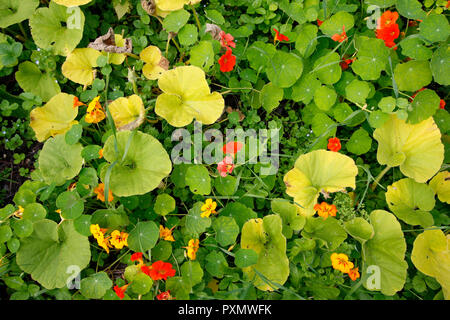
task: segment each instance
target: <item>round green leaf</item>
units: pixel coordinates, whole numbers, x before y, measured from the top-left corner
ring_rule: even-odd
[[[321,110],[326,111],[330,110],[333,105],[335,104],[337,97],[336,91],[332,88],[325,86],[321,86],[315,91],[314,96],[314,101],[317,107]]]
[[[1,226],[0,227],[0,243],[4,243],[11,239],[11,238],[13,234],[11,227],[7,225],[3,225]]]
[[[45,207],[44,207],[39,203],[29,203],[31,204],[27,204],[24,208],[24,211],[22,217],[33,222],[44,219],[47,215],[47,211]]]
[[[314,69],[320,81],[325,84],[330,85],[334,84],[340,80],[342,74],[342,70],[339,64],[341,59],[338,53],[329,51],[330,52],[316,60],[314,64]]]
[[[275,86],[282,88],[287,88],[292,86],[300,77],[303,71],[303,63],[301,58],[296,55],[292,53],[287,53],[283,51],[277,51],[273,57],[268,63],[266,72],[269,79]]]
[[[420,35],[424,37],[427,40],[434,42],[445,41],[450,34],[450,26],[446,16],[441,14],[430,14],[425,17],[419,26],[420,31]]]
[[[225,246],[233,244],[235,242],[240,230],[238,225],[232,217],[221,216],[213,221],[212,226],[216,233],[215,237],[217,241],[221,246]]]
[[[137,252],[144,252],[153,248],[155,245],[159,237],[159,229],[155,222],[151,221],[147,221],[145,222],[138,222],[133,230],[129,233],[128,240],[128,246],[130,250]]]
[[[106,291],[112,287],[113,283],[105,272],[98,272],[86,278],[83,278],[80,283],[80,293],[85,297],[89,299],[101,299],[105,295]]]
[[[206,263],[205,267],[206,271],[212,275],[214,277],[219,278],[223,278],[224,274],[227,270],[228,266],[228,264],[224,256],[221,252],[216,251],[212,251],[207,255],[205,259]]]
[[[416,60],[427,60],[431,58],[433,53],[431,49],[424,46],[424,41],[419,38],[408,37],[401,41],[400,45],[402,49],[402,54]]]
[[[450,85],[450,45],[446,44],[443,44],[435,51],[431,60],[430,65],[431,69],[434,79],[434,81],[442,85],[446,86]]]
[[[237,188],[237,184],[238,182],[236,178],[233,176],[229,175],[225,177],[218,176],[214,181],[214,184],[216,189],[220,195],[225,196],[230,196],[234,194]]]
[[[389,114],[383,112],[379,110],[374,110],[376,111],[371,112],[368,119],[370,126],[374,128],[378,128],[382,127],[387,120],[389,120]]]
[[[13,224],[13,226],[14,234],[20,238],[25,238],[31,235],[33,231],[33,224],[34,223],[29,220],[25,219],[21,219],[19,220],[15,220]]]
[[[202,68],[204,71],[208,71],[214,63],[214,52],[213,47],[211,41],[200,41],[197,45],[193,46],[190,52],[190,63],[195,66]]]
[[[351,136],[349,141],[346,144],[346,149],[350,152],[357,155],[361,155],[367,153],[370,149],[372,144],[372,140],[369,135],[367,131],[361,128],[357,130],[351,135]]]
[[[314,218],[311,217],[306,220],[306,223],[302,232],[302,236],[311,239],[319,239],[324,241],[330,250],[334,250],[347,238],[347,234],[345,230],[341,227],[338,221],[334,218],[328,217],[325,221],[322,217]]]
[[[38,282],[47,289],[61,288],[65,286],[68,276],[68,268],[75,266],[82,270],[87,266],[90,260],[90,245],[87,237],[81,235],[74,229],[73,222],[65,220],[59,225],[53,221],[44,219],[33,223],[34,230],[31,236],[22,240],[20,249],[17,253],[16,258],[17,263],[22,270],[30,274],[33,279]]]
[[[284,90],[276,86],[272,83],[269,83],[265,85],[261,91],[260,96],[263,108],[266,110],[268,114],[278,106],[284,95]]]
[[[65,140],[67,144],[72,145],[78,142],[82,135],[83,129],[82,125],[80,124],[75,124],[71,126],[71,127],[65,134]]]
[[[256,264],[258,260],[258,255],[254,250],[250,249],[239,249],[239,250],[235,255],[235,265],[240,268],[250,267],[251,266]]]
[[[196,26],[192,24],[186,24],[180,31],[178,34],[178,38],[181,45],[184,46],[188,46],[192,45],[197,41],[198,35],[198,31]]]
[[[156,197],[156,199],[154,207],[154,211],[158,214],[164,216],[171,212],[175,210],[176,203],[174,198],[167,194],[161,194]]]
[[[426,16],[426,12],[422,10],[422,3],[421,3],[417,0],[397,0],[396,7],[400,15],[401,15],[409,19],[414,19],[414,20],[418,19],[423,20]]]
[[[435,91],[428,89],[418,92],[413,101],[411,107],[407,108],[408,116],[407,122],[409,123],[416,124],[422,121],[427,119],[435,114],[435,112],[439,109],[440,103],[440,98]]]
[[[84,208],[84,202],[76,191],[65,191],[58,196],[56,200],[56,204],[59,209],[61,209],[61,216],[65,219],[75,219],[82,215]]]
[[[395,108],[397,103],[395,98],[388,96],[387,97],[383,97],[378,104],[378,106],[383,112],[388,113],[392,112]]]
[[[11,25],[22,22],[24,20],[30,18],[39,4],[39,0],[23,0],[19,1],[15,0],[2,0],[0,4],[0,27],[5,28]]]
[[[353,102],[362,105],[364,105],[368,96],[369,96],[370,90],[369,84],[367,82],[354,79],[347,87],[346,85],[345,91],[347,99],[348,99]]]
[[[301,29],[298,35],[295,43],[295,47],[305,59],[313,53],[316,48],[317,42],[317,38],[316,40],[318,29],[316,25],[310,24],[303,24]]]
[[[153,283],[152,279],[147,275],[144,273],[138,273],[133,277],[133,281],[131,284],[131,290],[135,293],[139,295],[143,295],[148,293],[151,290]]]
[[[82,215],[80,216],[74,220],[74,226],[77,232],[84,236],[91,236],[90,228],[92,216],[90,215]]]
[[[321,85],[321,83],[314,74],[304,73],[300,79],[296,82],[292,88],[292,93],[291,97],[293,101],[300,102],[300,101],[305,104],[309,104],[313,98],[316,91]]]
[[[208,170],[204,166],[200,165],[192,165],[187,169],[185,179],[186,183],[189,187],[191,191],[195,194],[207,195],[211,193],[211,181]]]
[[[371,239],[374,235],[374,230],[372,226],[369,222],[364,219],[360,217],[357,217],[353,219],[345,222],[344,224],[344,228],[347,232],[349,234],[354,238],[360,242],[363,243],[366,241]]]
[[[168,32],[173,32],[177,33],[187,22],[189,20],[190,14],[190,13],[183,9],[175,11],[174,11],[170,13],[165,17],[163,21],[163,25],[164,29]]]
[[[341,34],[344,28],[347,33],[354,25],[354,19],[353,15],[344,11],[340,11],[335,14],[326,20],[321,24],[320,29],[323,33],[331,37],[335,34]]]
[[[203,204],[204,203],[198,202],[196,203],[195,203],[193,207],[188,213],[185,218],[186,219],[185,224],[185,226],[188,232],[192,234],[200,234],[204,232],[211,224],[211,219],[207,217],[201,217],[201,208]]]
[[[198,261],[186,261],[181,267],[180,269],[182,277],[191,287],[195,286],[197,284],[201,283],[204,274],[203,270]]]
[[[151,252],[154,259],[155,260],[161,260],[163,261],[168,260],[172,253],[172,246],[170,242],[166,241],[159,241],[154,248],[153,248]]]
[[[417,91],[431,83],[432,79],[432,76],[429,63],[428,61],[416,61],[412,60],[402,64],[400,63],[395,67],[394,74],[395,80],[398,86],[398,89],[402,91],[408,91],[412,92]]]
[[[364,80],[376,80],[381,76],[381,71],[386,70],[387,62],[388,64],[389,51],[385,44],[383,40],[374,38],[370,38],[363,36],[359,36],[357,43],[358,50],[357,55],[357,59],[351,65],[352,70]]]

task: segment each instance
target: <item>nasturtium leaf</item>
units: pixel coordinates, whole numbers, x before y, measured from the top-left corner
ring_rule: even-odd
[[[223,196],[230,196],[234,194],[237,189],[238,185],[237,184],[239,183],[237,179],[233,176],[229,175],[225,177],[220,176],[214,179],[214,185],[219,194]]]
[[[143,102],[141,98],[138,95],[134,94],[128,97],[122,97],[118,98],[111,103],[108,107],[116,127],[118,131],[127,130],[133,130],[140,126],[143,122],[145,118],[145,110]]]
[[[191,191],[195,194],[207,195],[211,193],[211,181],[208,170],[202,165],[192,165],[187,169],[185,179],[186,183]]]
[[[6,225],[1,225],[0,228],[0,243],[4,243],[11,239],[13,235],[13,232],[10,226]]]
[[[128,245],[129,249],[135,252],[145,252],[153,248],[158,240],[159,236],[159,229],[155,222],[151,221],[146,221],[144,222],[138,222],[133,230],[129,233],[128,240]]]
[[[374,235],[374,231],[373,227],[369,222],[364,219],[360,217],[357,217],[345,222],[343,226],[347,233],[360,242],[363,243],[371,239]]]
[[[275,109],[283,98],[284,94],[284,90],[276,86],[272,83],[267,83],[262,89],[260,95],[261,102],[263,107],[267,112],[268,114]]]
[[[434,115],[433,116],[434,119],[436,124],[439,128],[442,134],[448,134],[450,131],[450,113],[447,111],[443,109],[438,109]]]
[[[151,289],[153,284],[153,279],[152,281],[151,277],[146,274],[141,272],[135,275],[131,284],[131,290],[135,293],[139,295],[144,295],[148,293]]]
[[[372,140],[369,135],[367,131],[362,128],[360,128],[354,132],[353,133],[350,138],[350,139],[346,144],[346,149],[350,152],[357,155],[361,155],[367,153],[370,149],[372,144]]]
[[[18,70],[15,74],[15,77],[19,85],[24,91],[33,93],[35,95],[39,96],[44,101],[48,101],[57,94],[61,92],[60,87],[55,78],[54,78],[49,74],[45,72],[41,72],[37,65],[29,61],[25,61],[20,64]]]
[[[211,219],[207,217],[201,217],[201,208],[203,204],[204,203],[198,202],[194,204],[193,208],[189,210],[188,214],[185,217],[185,226],[188,232],[192,234],[200,234],[204,232],[207,228],[211,226]]]
[[[383,126],[386,121],[390,119],[389,114],[383,112],[379,110],[375,110],[370,113],[368,121],[371,127],[375,128],[379,128]]]
[[[342,70],[339,64],[341,60],[339,54],[335,52],[330,52],[316,60],[314,64],[314,69],[315,73],[321,82],[325,84],[330,85],[334,84],[340,80],[342,74]]]
[[[170,159],[166,151],[162,145],[157,139],[150,135],[137,131],[132,135],[132,131],[118,131],[117,138],[118,155],[116,154],[115,145],[115,136],[110,136],[105,143],[103,154],[105,160],[112,165],[103,167],[100,175],[103,182],[105,181],[107,170],[115,163],[110,172],[110,189],[115,195],[123,197],[144,194],[156,188],[165,177],[168,176],[172,168]]]
[[[86,4],[92,1],[93,0],[51,0],[60,5],[62,5],[67,7],[80,6]]]
[[[205,10],[205,16],[215,24],[220,25],[224,24],[225,23],[225,19],[222,14],[218,11],[213,9],[214,10]]]
[[[402,64],[400,63],[395,67],[394,72],[394,77],[400,91],[406,91],[415,92],[431,83],[432,79],[432,75],[428,61],[417,61],[413,60]]]
[[[450,205],[450,172],[448,171],[442,171],[437,174],[437,175],[433,177],[429,183],[429,185],[434,191],[437,194],[438,198],[441,202],[445,202]]]
[[[353,28],[354,24],[354,19],[353,15],[344,11],[340,11],[335,14],[326,20],[321,24],[320,29],[323,33],[331,37],[336,34],[341,34],[343,30],[343,27],[346,32]]]
[[[92,224],[98,224],[100,227],[110,229],[112,230],[127,226],[129,222],[127,213],[121,205],[118,209],[100,209],[95,211],[92,216],[91,220]]]
[[[383,112],[388,113],[392,112],[395,109],[396,105],[396,99],[390,96],[385,96],[387,97],[384,97],[379,101],[378,106]]]
[[[161,260],[165,261],[165,260],[169,259],[172,253],[172,247],[171,242],[167,241],[159,241],[156,245],[152,250],[151,253],[152,253],[152,257],[156,260]]]
[[[323,111],[327,111],[331,109],[331,107],[335,104],[337,97],[336,91],[331,87],[325,86],[320,86],[314,93],[314,102],[319,109]]]
[[[108,52],[104,52],[104,50],[101,54],[105,57],[107,58],[107,63],[119,65],[123,63],[123,62],[126,58],[126,54],[122,53]],[[114,38],[115,44],[116,47],[121,48],[126,46],[126,41],[121,34],[114,34]]]
[[[73,178],[80,172],[83,161],[81,154],[82,146],[78,143],[73,145],[69,145],[65,142],[64,135],[57,135],[57,136],[46,141],[41,151],[38,159],[40,172],[45,182],[49,184],[54,183],[57,187],[63,184],[68,180]]]
[[[315,212],[313,208],[317,202],[320,192],[324,192],[331,193],[344,190],[346,187],[355,188],[355,180],[358,170],[353,159],[340,153],[322,150],[316,150],[305,154],[301,155],[296,161],[293,169],[286,173],[284,177],[284,181],[286,185],[286,193],[293,197],[300,213],[306,216],[312,216]]]
[[[336,121],[350,127],[354,127],[360,124],[366,120],[366,118],[363,111],[355,111],[346,103],[338,103],[331,109],[334,119],[335,117]]]
[[[78,142],[80,139],[82,135],[83,128],[81,124],[77,123],[79,124],[73,124],[69,130],[65,133],[65,140],[67,144],[72,145]]]
[[[408,124],[403,120],[398,119],[396,115],[391,115],[389,120],[380,128],[376,129],[373,134],[374,139],[378,141],[377,159],[380,164],[392,167],[400,166],[400,170],[405,176],[410,177],[420,183],[425,182],[433,176],[440,168],[444,158],[444,147],[441,141],[441,134],[432,117],[417,124]]]
[[[65,220],[71,219],[75,219],[82,215],[84,208],[84,202],[76,191],[65,191],[58,196],[56,200],[56,205],[61,211],[61,215]]]
[[[441,285],[445,299],[450,299],[450,235],[445,236],[442,230],[426,230],[415,239],[411,255],[411,259],[415,267],[421,272],[431,277],[434,277]]]
[[[43,7],[36,10],[30,19],[31,34],[37,46],[47,50],[51,50],[56,54],[66,56],[74,50],[82,38],[85,19],[84,15],[79,7],[74,7],[69,9],[65,6],[58,5],[54,1],[50,1],[49,7]]]
[[[305,58],[309,57],[314,51],[316,47],[317,43],[317,38],[316,40],[318,29],[316,25],[310,24],[303,24],[301,29],[297,37],[295,44],[295,48],[299,51],[301,55]]]
[[[168,194],[161,194],[156,197],[156,199],[154,207],[154,211],[158,214],[164,216],[171,212],[175,210],[176,205],[175,200],[173,197]]]
[[[213,66],[214,62],[214,53],[213,46],[211,41],[200,41],[199,43],[191,48],[190,55],[190,63],[194,66],[199,67],[205,71],[207,71]]]
[[[41,142],[52,136],[66,132],[70,129],[72,125],[78,123],[75,119],[78,113],[78,109],[73,107],[73,102],[74,96],[64,93],[59,93],[48,101],[43,107],[38,107],[32,110],[30,114],[30,125],[34,131],[37,139]]]
[[[307,73],[303,73],[302,77],[296,82],[292,88],[292,92],[291,99],[297,102],[301,101],[305,104],[309,104],[313,98],[315,92],[321,85],[321,83],[314,74]]]
[[[99,152],[102,148],[100,146],[96,145],[86,145],[88,146],[84,147],[81,154],[85,161],[89,161],[94,160],[99,158]]]
[[[375,5],[381,8],[386,8],[391,6],[395,4],[397,0],[365,0],[364,2],[369,5]]]
[[[383,40],[379,39],[360,36],[357,42],[358,47],[357,58],[351,65],[352,70],[364,80],[376,80],[381,76],[381,71],[386,70],[387,62],[388,64],[389,51],[385,44]]]
[[[220,246],[225,246],[230,245],[234,243],[239,233],[240,229],[236,222],[232,217],[221,216],[213,221],[212,226],[215,231],[216,235],[215,237]]]
[[[433,53],[433,51],[429,48],[425,47],[424,42],[424,41],[419,38],[415,37],[408,37],[400,42],[400,45],[402,49],[402,54],[416,60],[427,60],[431,58]]]
[[[11,25],[21,22],[31,17],[35,10],[39,5],[39,0],[23,0],[19,1],[15,0],[3,0],[0,4],[0,28],[6,28]]]
[[[186,282],[192,287],[200,283],[202,280],[204,272],[198,261],[185,261],[181,267],[180,266],[181,275]]]
[[[20,238],[25,238],[29,236],[33,233],[33,224],[34,223],[29,220],[25,219],[20,219],[18,220],[14,220],[13,224],[12,225],[14,231],[14,235],[15,235]]]
[[[168,11],[168,12],[172,11],[176,11],[182,9],[184,5],[187,1],[185,0],[155,0],[155,3],[158,8],[159,9],[163,11]]]
[[[257,263],[251,266],[241,269],[246,277],[259,289],[265,291],[271,291],[277,289],[272,283],[282,285],[285,283],[289,275],[289,261],[286,255],[286,239],[282,233],[282,221],[279,215],[268,215],[261,219],[252,219],[246,222],[242,228],[241,241],[241,249],[252,249],[257,253],[258,257]],[[269,284],[256,274],[255,269],[271,282]]]
[[[113,284],[112,280],[108,277],[107,273],[102,271],[91,275],[87,278],[83,278],[80,283],[80,293],[85,297],[89,299],[101,299],[105,294],[107,290],[111,288]]]
[[[224,100],[221,94],[217,92],[211,93],[208,84],[206,80],[204,71],[197,67],[193,66],[182,66],[165,72],[158,81],[159,88],[164,92],[157,97],[155,109],[156,114],[167,120],[172,126],[181,127],[188,125],[195,119],[204,124],[212,124],[219,118],[223,111],[225,105]]]
[[[226,271],[227,271],[228,265],[227,261],[222,253],[217,251],[211,251],[206,257],[205,259],[206,263],[205,267],[206,271],[212,275],[214,277],[219,278],[223,278]]]
[[[81,215],[81,216],[74,220],[74,226],[76,231],[82,235],[88,237],[92,235],[90,231],[91,220],[92,216],[90,215]]]
[[[44,219],[36,222],[33,225],[34,230],[31,236],[22,240],[20,248],[16,255],[16,259],[17,263],[22,270],[30,274],[33,279],[41,284],[44,288],[48,289],[61,288],[65,286],[68,278],[67,269],[72,266],[76,266],[81,270],[85,268],[89,263],[91,255],[89,242],[87,237],[80,235],[74,228],[72,221],[64,221],[59,225],[53,221]]]
[[[249,62],[251,67],[258,72],[263,71],[271,62],[273,57],[277,51],[274,45],[262,42],[263,41],[256,41],[248,48],[247,53],[247,58]]]
[[[173,32],[177,33],[187,22],[189,20],[190,14],[190,13],[183,9],[181,10],[173,11],[165,17],[163,21],[163,25],[164,29],[168,32]]]
[[[434,81],[442,85],[446,86],[450,85],[450,44],[442,44],[433,54],[430,63],[431,70],[434,78]]]
[[[292,236],[294,231],[300,231],[304,226],[306,222],[305,217],[299,214],[295,205],[290,203],[287,199],[274,199],[271,203],[271,208],[273,212],[279,215],[282,219],[283,226],[282,227],[282,232],[284,236],[289,240]]]
[[[421,3],[417,0],[397,0],[396,7],[400,15],[409,19],[413,19],[415,20],[419,19],[421,20],[425,18],[426,16],[426,12],[422,10],[422,3]]]
[[[368,83],[364,81],[362,81],[355,79],[347,86],[346,85],[345,91],[347,99],[351,101],[352,102],[362,105],[364,105],[368,97],[370,92],[370,88]]]
[[[436,42],[445,41],[449,37],[450,33],[450,26],[446,16],[442,14],[433,14],[433,13],[424,17],[423,21],[420,23],[419,27],[420,31],[420,35],[427,40],[432,42]]]
[[[149,46],[142,50],[140,54],[140,59],[145,63],[142,69],[143,74],[147,79],[154,80],[158,79],[168,68],[168,61],[163,57],[160,49],[156,46]]]
[[[266,74],[270,81],[276,86],[282,88],[288,88],[295,84],[295,83],[300,77],[303,71],[303,63],[301,58],[296,55],[292,53],[287,53],[283,51],[278,50],[274,55],[267,65]]]
[[[422,183],[418,183],[412,179],[408,178],[404,178],[395,182],[390,186],[389,185],[385,194],[387,203],[391,211],[400,219],[406,223],[412,225],[420,225],[425,228],[432,226],[434,222],[433,217],[430,212],[435,207],[435,194],[433,189],[429,186]]]
[[[189,294],[192,288],[191,288],[189,284],[185,279],[180,276],[174,276],[176,277],[171,277],[167,279],[165,285],[166,290],[170,290],[171,295],[177,300],[188,300],[189,298]]]
[[[102,54],[100,52],[92,48],[80,48],[72,51],[67,57],[65,61],[62,66],[62,74],[70,80],[79,84],[86,85],[91,85],[94,80],[94,68],[98,66],[97,61],[98,57]]]
[[[335,136],[336,132],[336,129],[335,122],[325,114],[323,113],[318,113],[316,114],[315,114],[312,120],[311,128],[313,131],[316,137],[320,137],[323,133],[324,138],[331,136]]]
[[[46,217],[47,213],[47,212],[46,208],[39,203],[29,203],[31,204],[27,204],[24,208],[24,211],[22,215],[23,219],[25,219],[29,220],[33,222],[44,219]]]
[[[225,207],[220,213],[221,216],[232,216],[241,229],[246,221],[257,218],[257,216],[256,212],[251,209],[243,204],[238,202],[229,202]]]
[[[186,24],[180,31],[178,34],[178,38],[181,45],[184,46],[190,46],[194,44],[197,41],[198,37],[198,31],[196,26],[192,24]]]
[[[428,89],[418,92],[413,101],[410,108],[407,109],[408,115],[407,122],[412,124],[416,124],[422,121],[427,119],[435,114],[435,112],[439,109],[440,103],[440,98],[435,91]]]
[[[347,237],[347,233],[344,228],[340,226],[339,222],[335,218],[329,217],[325,220],[321,217],[316,218],[310,217],[306,219],[306,223],[302,232],[302,236],[311,239],[319,239],[324,241],[330,250],[335,250]]]
[[[81,184],[91,186],[97,186],[98,182],[98,178],[96,170],[94,168],[86,167],[82,169],[79,176],[78,181]]]
[[[406,244],[403,232],[399,223],[393,214],[383,210],[374,210],[370,215],[370,222],[374,230],[374,236],[363,244],[362,249],[362,254],[364,263],[362,270],[362,277],[369,275],[368,270],[371,266],[377,266],[379,273],[372,275],[380,278],[380,288],[375,288],[368,286],[368,280],[362,283],[368,290],[380,290],[385,295],[391,296],[402,289],[406,280],[408,266],[405,260]]]
[[[234,259],[235,264],[238,268],[242,268],[249,267],[256,264],[258,260],[258,255],[254,250],[250,249],[238,249],[240,250],[236,252],[235,257],[235,261]]]

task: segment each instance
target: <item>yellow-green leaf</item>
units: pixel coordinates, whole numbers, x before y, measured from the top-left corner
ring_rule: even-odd
[[[67,132],[73,124],[78,122],[74,120],[78,113],[78,109],[73,107],[73,102],[74,96],[66,93],[59,93],[50,99],[44,106],[33,109],[30,114],[30,125],[34,131],[39,142],[41,142],[52,136],[58,134]]]
[[[129,97],[121,97],[113,101],[108,107],[110,111],[114,121],[115,125],[119,131],[124,130],[132,130],[140,126],[144,120],[145,111],[143,101],[139,96],[135,94]]]
[[[225,105],[224,100],[221,94],[217,92],[211,93],[203,70],[194,66],[182,66],[165,72],[158,80],[159,88],[164,92],[157,99],[155,109],[156,114],[167,120],[172,126],[181,127],[188,125],[195,119],[204,124],[212,124],[219,118],[223,111]]]
[[[63,5],[67,7],[78,6],[80,6],[88,3],[92,1],[93,0],[51,0],[54,2],[60,5]]]
[[[314,207],[321,191],[329,193],[345,190],[346,187],[355,188],[355,180],[358,170],[353,159],[345,155],[335,152],[323,150],[316,150],[300,156],[296,161],[293,169],[288,172],[283,178],[287,188],[286,193],[294,198],[295,203],[298,205],[298,209],[301,214],[306,216],[310,216],[314,215]]]
[[[91,85],[94,79],[94,68],[98,66],[97,63],[97,59],[101,54],[100,52],[94,49],[90,48],[80,48],[75,50],[67,56],[66,60],[62,66],[62,72],[65,77],[79,84],[86,85]]]
[[[445,202],[450,205],[450,172],[448,171],[442,171],[444,172],[440,172],[429,182],[429,186],[434,190],[438,197],[441,202]]]
[[[163,57],[159,48],[155,46],[149,46],[143,50],[140,54],[140,59],[145,62],[145,64],[142,70],[145,77],[151,80],[155,80],[159,79],[164,72],[168,69],[168,61]]]
[[[400,171],[405,175],[412,178],[420,183],[425,182],[429,179],[439,170],[444,159],[444,147],[441,141],[441,134],[432,117],[417,124],[407,124],[404,120],[398,119],[396,115],[391,115],[390,119],[386,121],[382,127],[375,130],[373,136],[378,142],[377,160],[380,164],[392,167],[400,166]]]

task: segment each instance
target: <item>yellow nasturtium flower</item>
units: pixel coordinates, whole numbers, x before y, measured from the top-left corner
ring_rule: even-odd
[[[140,52],[140,59],[145,62],[145,64],[142,69],[144,76],[150,80],[155,80],[159,79],[164,72],[168,70],[169,63],[167,59],[162,56],[160,49],[156,46],[149,46]]]
[[[101,96],[98,96],[92,100],[89,104],[87,110],[86,116],[85,117],[85,121],[88,123],[97,123],[103,120],[106,116],[104,111],[99,101],[100,97]]]
[[[173,237],[172,232],[173,228],[171,229],[169,229],[160,225],[159,229],[160,231],[160,238],[161,238],[166,241],[175,241],[175,239]]]
[[[98,66],[97,63],[97,59],[101,54],[100,52],[94,49],[90,48],[80,48],[72,51],[67,57],[65,61],[62,66],[62,72],[65,77],[72,81],[82,85],[91,85],[94,79],[94,68]]]
[[[199,239],[191,239],[190,241],[189,239],[188,246],[184,248],[188,249],[187,250],[187,255],[190,260],[195,260],[196,258],[196,254],[199,248]]]
[[[188,125],[195,119],[204,124],[213,124],[221,115],[225,105],[224,100],[221,94],[217,92],[211,93],[210,89],[205,77],[205,73],[201,68],[194,66],[182,66],[165,72],[158,80],[158,86],[164,92],[157,97],[155,109],[155,113],[167,120],[169,124],[175,127],[182,127]]]
[[[64,93],[59,93],[53,97],[42,107],[37,107],[30,112],[30,125],[36,135],[38,141],[42,142],[51,136],[66,132],[70,129],[72,125],[78,123],[75,119],[78,113],[78,108],[73,108],[73,104],[74,96]]]
[[[331,256],[332,266],[333,268],[342,272],[343,273],[348,273],[354,266],[353,262],[349,261],[349,259],[347,255],[342,253],[333,253]]]
[[[143,102],[141,98],[137,95],[133,95],[129,97],[121,97],[113,101],[108,107],[115,124],[116,128],[120,131],[125,130],[132,130],[138,127],[143,123],[145,115],[145,110]]]
[[[215,210],[217,206],[217,203],[211,200],[213,199],[210,198],[206,200],[204,204],[201,208],[201,217],[208,217],[212,214],[215,214],[216,212]]]
[[[128,246],[127,240],[128,238],[128,233],[124,232],[120,232],[119,230],[115,230],[111,233],[111,237],[110,242],[116,249],[121,249],[125,246]]]

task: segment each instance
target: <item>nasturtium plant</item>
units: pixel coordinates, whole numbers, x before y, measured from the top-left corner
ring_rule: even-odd
[[[311,216],[314,214],[314,207],[321,192],[330,193],[343,191],[348,187],[355,189],[355,180],[358,170],[353,160],[349,157],[342,154],[330,151],[321,150],[317,150],[300,156],[296,161],[293,169],[286,173],[284,177],[284,182],[286,186],[286,193],[293,198],[298,210],[302,215]]]
[[[106,141],[103,150],[103,158],[110,163],[104,167],[101,173],[101,179],[105,183],[108,178],[110,185],[110,190],[115,194],[119,196],[128,196],[144,194],[156,188],[165,177],[171,172],[172,166],[170,159],[166,151],[159,141],[152,136],[138,131],[131,131],[127,130],[118,132],[116,136],[110,136]]]
[[[157,99],[155,109],[155,113],[167,120],[170,125],[177,127],[182,127],[191,123],[194,118],[198,121],[204,124],[210,124],[216,121],[222,113],[224,108],[224,101],[222,95],[217,92],[211,92],[205,78],[205,74],[200,68],[192,66],[185,66],[176,68],[166,72],[159,78],[158,82],[159,88],[164,92]]]
[[[418,270],[427,275],[435,278],[441,285],[445,299],[449,299],[450,295],[450,277],[449,279],[450,271],[450,249],[449,251],[450,240],[449,236],[444,234],[441,230],[425,230],[424,232],[418,235],[414,242],[414,243],[411,255],[411,259],[414,265]]]
[[[430,84],[432,80],[432,75],[428,61],[416,61],[412,60],[405,63],[399,64],[395,67],[394,72],[394,77],[397,84],[399,90],[413,92],[417,91],[422,88]]]
[[[33,223],[33,233],[28,237],[22,240],[20,248],[17,254],[17,265],[24,271],[28,273],[46,289],[63,288],[66,284],[68,275],[67,271],[69,267],[76,266],[81,270],[87,266],[90,260],[91,254],[87,237],[80,235],[74,228],[72,221],[64,221],[58,225],[55,221],[44,219]]]
[[[435,191],[429,186],[427,184],[419,183],[410,178],[404,178],[387,187],[386,200],[390,210],[401,220],[411,225],[420,225],[425,228],[433,225],[434,223],[433,217],[430,212],[435,207]]]
[[[340,61],[340,57],[338,53],[330,51],[315,61],[313,70],[321,82],[325,84],[330,85],[334,84],[340,80],[342,75],[342,71],[340,65],[339,66]]]
[[[151,80],[155,80],[159,78],[167,69],[168,65],[168,61],[162,55],[161,50],[156,46],[150,46],[141,51],[140,55],[140,59],[145,62],[145,64],[142,70],[145,77]]]
[[[145,116],[145,110],[144,105],[142,100],[139,96],[135,94],[129,97],[122,97],[118,98],[111,103],[110,103],[108,107],[112,117],[115,125],[118,131],[129,130],[133,130],[139,127],[143,123]]]
[[[430,68],[433,75],[434,81],[442,85],[446,85],[446,86],[450,85],[450,45],[443,44],[434,52],[430,62]]]
[[[429,185],[434,191],[441,202],[445,202],[450,205],[450,172],[448,171],[442,171],[437,174],[430,180]]]
[[[328,218],[324,220],[322,217],[315,218],[311,217],[306,220],[305,226],[302,232],[302,236],[309,239],[319,239],[325,242],[327,247],[331,250],[335,250],[347,237],[347,233],[343,227],[339,223],[336,219],[332,218]]]
[[[94,49],[90,48],[82,48],[78,49],[74,49],[71,53],[67,55],[66,59],[62,66],[62,74],[67,78],[76,83],[84,85],[89,85],[93,83],[94,79],[94,68],[98,66],[97,60],[101,54],[100,52]]]
[[[246,222],[242,228],[241,243],[241,249],[253,249],[258,254],[258,260],[256,264],[242,269],[248,279],[253,282],[258,289],[266,291],[276,289],[276,285],[283,285],[289,276],[289,261],[286,255],[286,239],[282,233],[282,219],[277,215],[269,215],[261,219],[252,219]],[[258,273],[263,274],[263,279]],[[270,282],[264,279],[267,278]]]
[[[375,210],[370,215],[370,223],[374,230],[374,236],[363,244],[362,251],[364,264],[363,269],[363,274],[371,274],[371,272],[377,272],[377,276],[380,277],[379,283],[380,287],[369,285],[370,281],[362,283],[367,289],[380,290],[383,294],[391,296],[402,289],[405,283],[408,265],[405,260],[406,244],[400,224],[392,213],[382,210]]]
[[[391,115],[390,118],[382,127],[375,130],[373,135],[378,144],[377,159],[380,164],[395,167],[399,166],[402,173],[420,183],[425,182],[433,176],[440,168],[444,158],[444,147],[441,141],[441,133],[431,117],[417,124],[409,124],[404,121],[399,119],[396,115]]]
[[[39,4],[39,0],[24,0],[20,1],[12,0],[4,0],[0,5],[0,27],[3,28],[9,27],[11,25],[22,22],[22,21],[30,18]]]
[[[383,41],[381,39],[371,38],[363,36],[359,36],[357,41],[358,51],[356,57],[357,58],[351,65],[352,70],[364,80],[377,80],[380,76],[382,71],[386,70],[388,63],[389,52]]]
[[[102,298],[105,294],[107,290],[111,288],[113,283],[112,281],[105,272],[98,272],[85,278],[80,281],[80,291],[83,296],[87,298],[94,299],[98,299]]]
[[[43,101],[48,101],[57,94],[61,92],[61,90],[57,80],[48,73],[44,72],[41,72],[36,64],[29,61],[25,61],[19,65],[18,71],[14,74],[18,83],[24,91],[32,93],[42,98]]]
[[[292,53],[288,53],[278,50],[273,56],[271,61],[267,63],[266,72],[267,76],[272,83],[276,86],[283,88],[287,88],[293,86],[300,77],[302,73],[303,69],[303,63],[301,58]]]
[[[365,219],[360,217],[357,217],[345,222],[343,226],[346,232],[354,238],[360,242],[363,243],[373,238],[374,234],[374,229],[372,225],[366,220]]]
[[[85,19],[85,17],[82,11],[79,7],[73,7],[68,10],[67,6],[59,5],[55,1],[51,1],[48,7],[38,8],[31,17],[30,20],[31,33],[36,44],[43,49],[51,50],[58,55],[66,56],[74,50],[82,39]]]
[[[38,140],[42,142],[52,136],[65,133],[70,129],[72,125],[78,123],[75,119],[78,114],[78,109],[73,107],[73,102],[74,96],[66,93],[59,93],[53,97],[42,107],[38,107],[32,110],[30,114],[31,121],[30,122],[30,126],[34,131]]]

